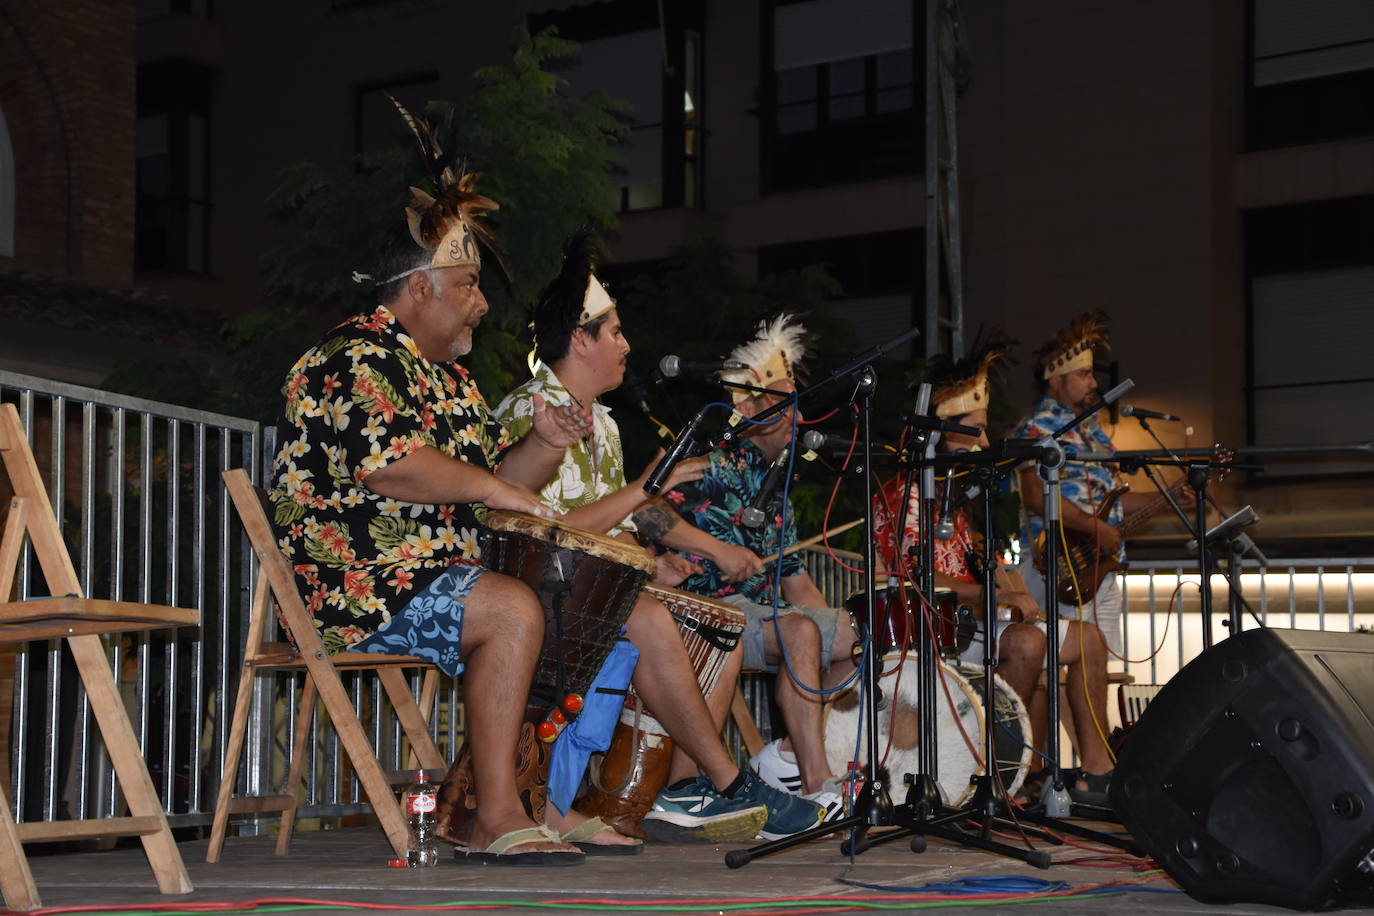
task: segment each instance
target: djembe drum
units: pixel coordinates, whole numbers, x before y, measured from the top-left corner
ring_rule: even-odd
[[[516,759],[517,788],[532,821],[543,823],[551,743],[565,715],[574,715],[618,637],[641,589],[657,567],[648,553],[633,544],[581,530],[565,524],[517,512],[501,510],[488,513],[482,548],[484,566],[522,581],[533,589],[545,614],[545,632],[518,741]],[[465,743],[440,789],[437,835],[450,842],[467,846],[478,798],[472,776],[469,742]]]
[[[625,835],[645,837],[638,825],[667,781],[674,743],[631,686],[610,746],[600,759],[594,758],[589,772],[588,789],[575,806],[580,813],[601,818]],[[729,653],[735,650],[745,626],[745,616],[733,606],[709,598],[669,588],[648,585],[644,592],[662,602],[676,621],[703,696],[709,698],[718,685],[719,676]],[[734,689],[733,683],[721,689]]]

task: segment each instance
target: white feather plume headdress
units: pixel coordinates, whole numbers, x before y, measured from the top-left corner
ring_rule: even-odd
[[[793,314],[783,313],[770,321],[759,321],[755,339],[734,348],[728,358],[744,363],[748,369],[726,371],[720,374],[722,381],[769,387],[785,379],[795,382],[804,372],[803,360],[810,354],[809,334]],[[731,388],[732,399],[736,404],[755,395],[749,391]]]

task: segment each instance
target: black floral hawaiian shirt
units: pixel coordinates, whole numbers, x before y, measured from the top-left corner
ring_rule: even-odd
[[[435,364],[422,357],[417,346],[389,309],[381,307],[345,321],[295,363],[284,384],[285,412],[277,427],[279,448],[272,468],[273,523],[278,542],[292,564],[303,595],[328,650],[335,653],[356,644],[402,610],[412,597],[451,564],[478,564],[479,505],[418,505],[378,495],[363,484],[369,474],[427,445],[482,468],[493,468],[510,442],[466,370],[456,363]]]

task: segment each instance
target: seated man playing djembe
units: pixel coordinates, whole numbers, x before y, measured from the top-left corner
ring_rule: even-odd
[[[325,644],[331,652],[351,650],[417,655],[464,679],[474,775],[484,800],[458,861],[500,864],[578,864],[584,855],[530,818],[516,793],[515,749],[544,623],[543,611],[530,589],[514,579],[482,570],[477,544],[479,507],[550,515],[531,491],[545,482],[590,418],[575,406],[536,407],[535,434],[515,446],[490,415],[482,396],[457,358],[471,351],[473,330],[489,308],[479,286],[481,259],[474,239],[485,231],[475,217],[497,205],[471,191],[471,175],[449,184],[440,179],[440,205],[422,194],[409,214],[421,253],[409,248],[388,262],[375,289],[379,305],[342,323],[299,359],[287,376],[272,478],[273,528]]]
[[[537,361],[532,379],[504,398],[495,413],[512,436],[523,441],[541,433],[536,423],[539,403],[569,406],[591,414],[591,427],[566,450],[556,475],[539,492],[546,505],[561,513],[565,522],[595,533],[615,532],[630,538],[635,526],[628,516],[645,500],[643,476],[627,486],[619,430],[608,409],[595,399],[622,383],[628,348],[615,304],[595,276],[591,238],[580,233],[567,246],[562,270],[543,292],[534,314]],[[814,804],[778,791],[732,763],[718,736],[738,668],[737,662],[724,668],[714,716],[704,700],[677,627],[664,605],[651,595],[641,593],[626,623],[627,635],[641,655],[633,680],[634,689],[662,724],[692,776],[692,804],[652,810],[643,822],[648,833],[666,840],[704,839],[717,842],[744,841],[758,834],[770,840],[818,825],[822,810]],[[662,561],[658,583],[672,585],[697,568],[675,557]],[[584,816],[571,809],[565,816],[550,806],[548,823],[564,832],[579,828]],[[670,484],[700,476],[703,461],[681,463],[670,479]],[[609,845],[629,842],[609,828],[595,836]],[[613,821],[624,830],[634,825],[618,819]]]

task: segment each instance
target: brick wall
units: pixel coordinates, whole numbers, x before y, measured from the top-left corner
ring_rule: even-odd
[[[22,0],[0,0],[0,100],[9,126],[17,176],[15,258],[0,258],[0,268],[14,267],[106,285],[127,286],[133,278],[135,130],[135,31],[133,3],[108,0],[65,0],[59,3],[33,3]]]

